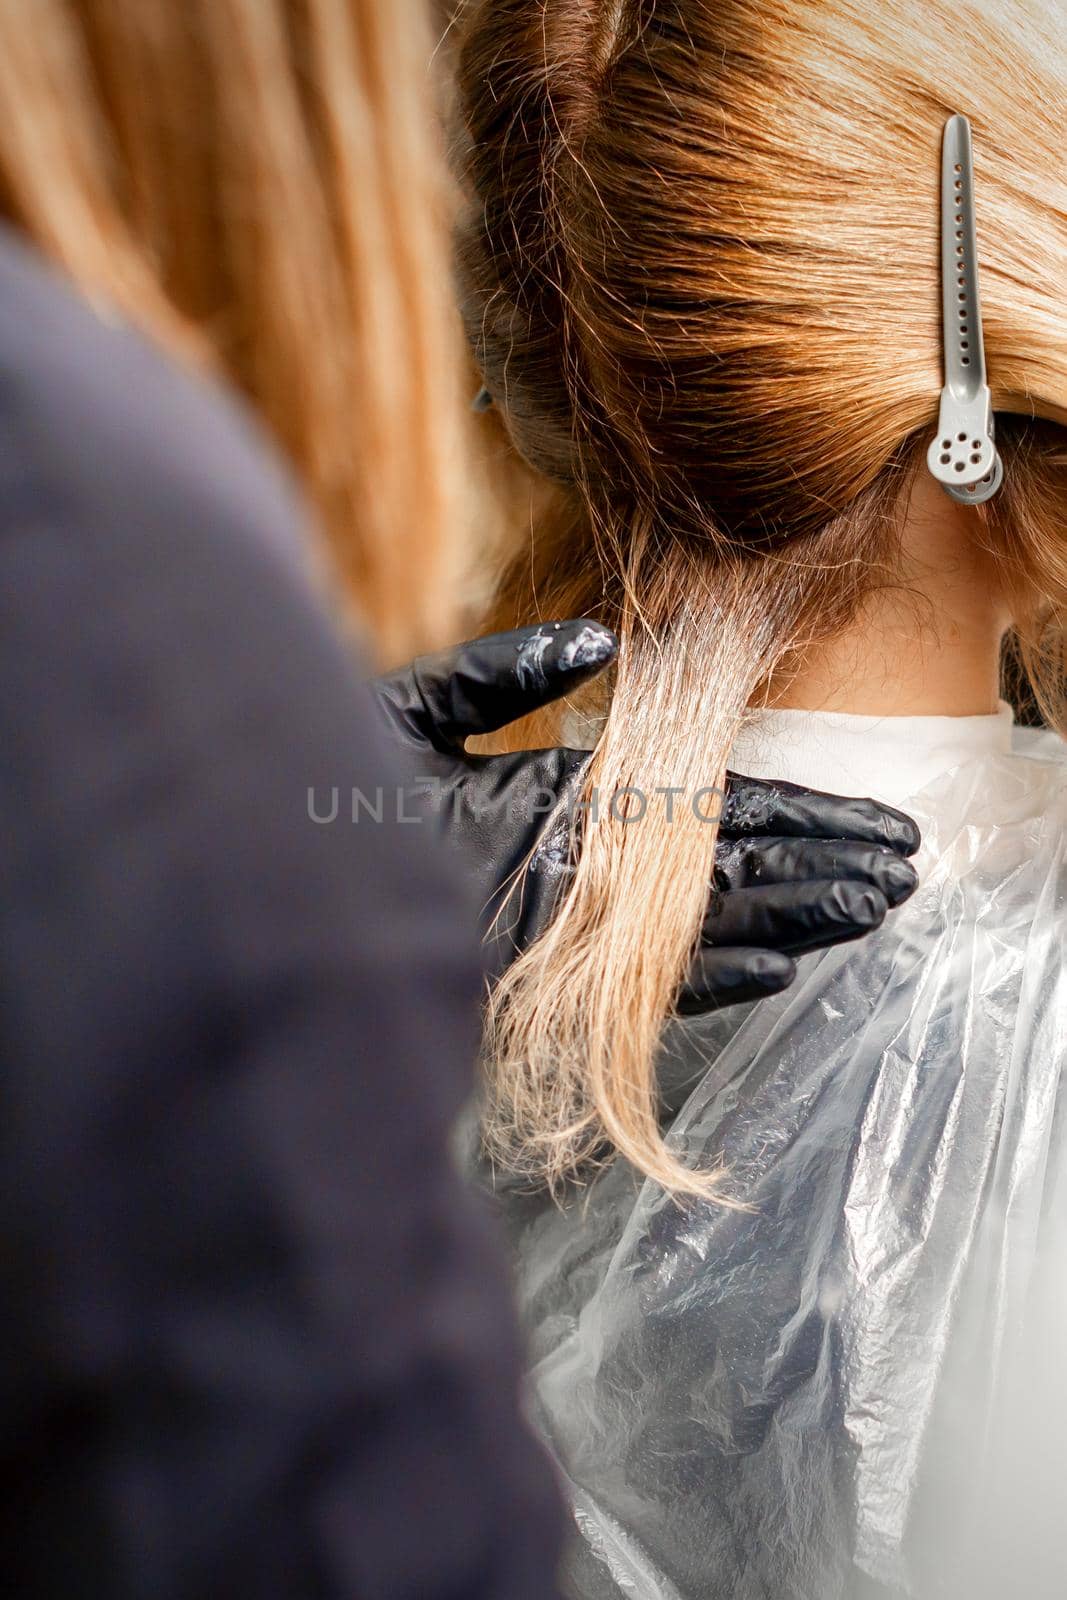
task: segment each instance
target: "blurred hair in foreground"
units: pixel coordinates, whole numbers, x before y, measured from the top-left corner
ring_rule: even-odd
[[[111,304],[177,354],[218,373],[242,391],[287,454],[327,532],[333,557],[385,661],[452,636],[466,529],[459,505],[461,393],[449,263],[451,204],[431,101],[429,28],[421,4],[389,0],[36,0],[0,0],[0,211],[89,294]]]

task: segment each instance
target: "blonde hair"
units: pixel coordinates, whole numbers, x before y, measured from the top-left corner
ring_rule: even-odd
[[[874,586],[900,581],[900,503],[936,426],[941,381],[938,186],[941,127],[953,111],[969,116],[974,134],[986,348],[995,408],[1007,481],[999,498],[968,515],[1013,605],[1019,649],[1048,717],[1062,726],[1063,623],[1067,597],[1067,464],[1060,427],[1067,421],[1067,182],[1061,159],[1067,99],[1067,31],[1046,0],[930,4],[924,0],[564,0],[467,0],[461,28],[461,94],[475,211],[462,248],[469,328],[489,384],[528,463],[560,484],[566,514],[519,552],[501,590],[500,621],[592,612],[616,628],[623,639],[612,700],[589,779],[603,797],[626,787],[718,785],[743,712],[812,648],[853,622]],[[502,981],[490,1019],[486,1141],[497,1162],[556,1184],[615,1152],[673,1190],[715,1194],[715,1175],[690,1171],[662,1141],[654,1064],[661,1031],[696,946],[713,868],[714,832],[679,805],[671,825],[662,809],[635,828],[606,809],[585,816],[579,864],[557,920]]]
[[[465,552],[459,498],[459,365],[449,267],[451,206],[429,94],[429,43],[422,8],[376,0],[187,0],[171,5],[112,0],[0,0],[0,210],[89,295],[102,297],[179,355],[213,368],[244,393],[288,456],[321,519],[338,568],[374,634],[382,659],[394,660],[451,636]]]

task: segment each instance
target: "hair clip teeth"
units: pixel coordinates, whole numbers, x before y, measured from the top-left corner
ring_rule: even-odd
[[[969,488],[950,487],[947,492],[955,499],[963,503],[981,504],[991,498],[1001,488],[1003,481],[1003,463],[998,451],[994,453],[994,459],[990,472],[981,480]]]

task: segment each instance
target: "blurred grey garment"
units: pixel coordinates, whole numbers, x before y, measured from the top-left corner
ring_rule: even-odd
[[[662,1079],[671,1144],[694,1167],[726,1162],[729,1195],[752,1209],[680,1206],[618,1164],[562,1212],[533,1198],[501,1194],[514,1243],[523,1313],[533,1346],[533,1409],[564,1470],[583,1537],[573,1553],[569,1587],[582,1600],[957,1600],[990,1600],[1020,1586],[1031,1600],[1058,1600],[1067,1590],[1061,1501],[1067,1473],[1067,1099],[1061,1087],[1067,1044],[1067,769],[1064,746],[1051,735],[1028,735],[1029,754],[1012,753],[1010,724],[1003,743],[939,776],[907,804],[924,831],[920,891],[866,942],[803,959],[795,988],[761,1003],[671,1027],[665,1040]]]

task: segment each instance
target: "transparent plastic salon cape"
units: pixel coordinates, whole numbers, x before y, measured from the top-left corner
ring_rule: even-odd
[[[1039,734],[1033,757],[1005,754],[973,760],[934,781],[908,806],[924,830],[920,890],[867,941],[803,959],[797,984],[785,995],[672,1029],[665,1043],[662,1076],[672,1148],[695,1167],[728,1166],[728,1192],[748,1210],[679,1206],[619,1164],[563,1212],[531,1196],[500,1195],[515,1247],[522,1307],[533,1350],[532,1410],[561,1467],[580,1531],[567,1577],[571,1594],[592,1600],[849,1600],[1067,1596],[1067,989],[1067,767],[1057,738]]]

